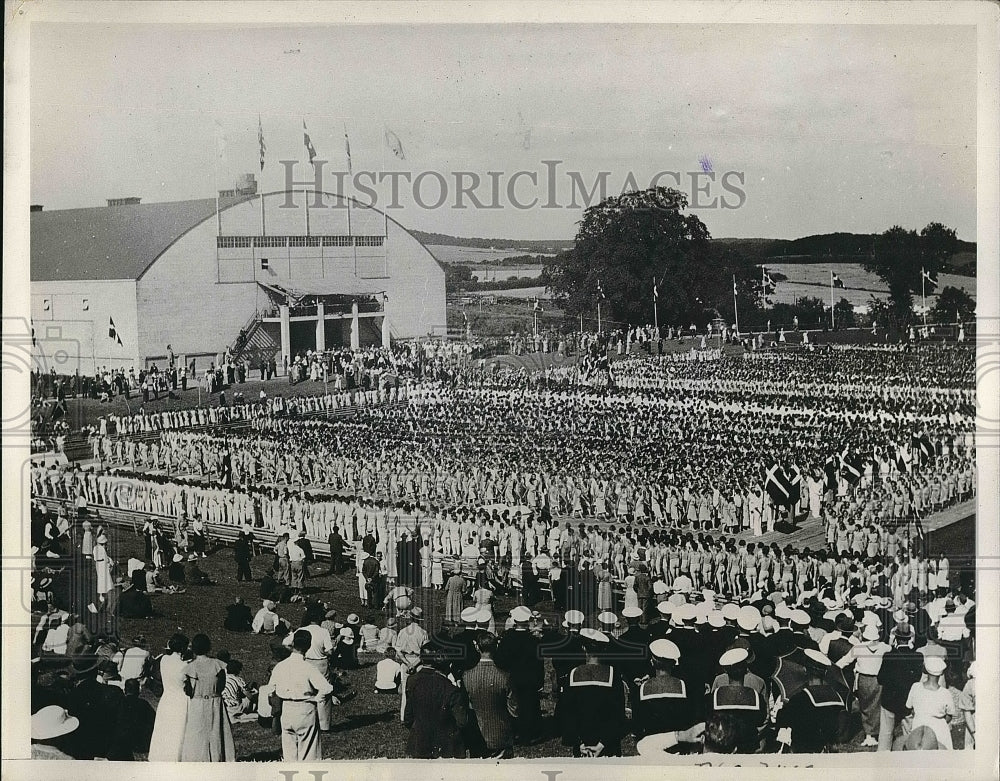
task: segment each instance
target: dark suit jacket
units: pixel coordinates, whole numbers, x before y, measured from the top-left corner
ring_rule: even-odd
[[[465,758],[465,748],[461,733],[469,720],[469,712],[463,692],[442,673],[423,666],[408,678],[406,686],[406,704],[403,719],[404,725],[410,729],[407,745],[407,756],[415,758]]]

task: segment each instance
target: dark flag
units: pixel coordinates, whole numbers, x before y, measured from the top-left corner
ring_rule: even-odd
[[[838,462],[835,456],[831,455],[826,461],[824,465],[825,483],[824,487],[826,491],[836,491],[837,485]]]
[[[801,471],[797,465],[791,464],[787,470],[787,477],[789,482],[790,492],[789,504],[795,504],[801,500],[802,480],[802,476]]]
[[[834,288],[844,288],[844,283],[836,273],[832,273],[831,281]]]
[[[122,346],[122,341],[114,323],[113,318],[109,317],[109,325],[108,334],[109,338],[117,342],[118,346]]]
[[[860,460],[856,455],[851,453],[846,447],[840,456],[840,470],[843,477],[849,484],[853,486],[860,480],[862,473],[862,465]]]
[[[765,472],[764,486],[765,490],[776,504],[783,506],[789,505],[792,501],[792,489],[790,481],[783,469],[777,462],[772,462]]]

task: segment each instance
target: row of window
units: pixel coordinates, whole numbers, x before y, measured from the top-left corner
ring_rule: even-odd
[[[217,247],[221,249],[248,248],[321,247],[383,247],[385,237],[381,235],[326,235],[324,236],[217,236]]]

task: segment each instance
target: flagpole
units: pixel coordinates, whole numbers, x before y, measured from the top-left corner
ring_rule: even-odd
[[[923,266],[921,269],[922,302],[922,307],[923,323],[926,328],[926,314],[927,310],[926,305],[926,295],[925,291],[926,273]]]
[[[738,314],[737,293],[736,278],[734,273],[733,278],[733,285],[734,307],[735,322],[736,330],[736,335],[738,339],[740,332]]]
[[[654,276],[653,282],[654,328],[655,333],[658,339],[659,338],[658,315],[658,290],[656,281]]]
[[[602,332],[601,321],[601,304],[599,299],[597,309],[597,331],[599,335]]]
[[[831,330],[835,330],[835,321],[834,298],[834,272],[830,269],[830,280],[831,302]]]
[[[305,221],[305,232],[306,236],[310,236],[310,221],[309,217],[308,194],[308,190],[305,188],[303,188],[304,207]]]

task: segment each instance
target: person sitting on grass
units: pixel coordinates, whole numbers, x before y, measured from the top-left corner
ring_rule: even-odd
[[[391,646],[384,650],[384,658],[377,663],[376,668],[375,692],[382,694],[394,694],[398,692],[401,675],[401,666],[396,657],[396,650]]]
[[[234,632],[247,632],[251,630],[252,618],[249,607],[244,602],[242,597],[238,595],[234,598],[234,602],[226,607],[226,616],[223,623],[223,627],[228,630]]]

